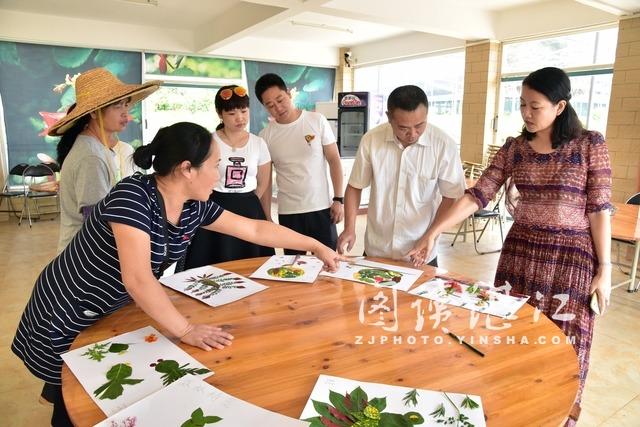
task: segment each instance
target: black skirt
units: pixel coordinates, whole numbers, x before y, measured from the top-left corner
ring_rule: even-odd
[[[192,239],[184,260],[184,269],[194,268],[216,263],[242,259],[275,255],[274,249],[261,246],[227,235],[199,228]],[[226,210],[251,219],[266,219],[265,214],[258,198],[254,192],[240,193],[226,193],[213,191],[210,199]]]

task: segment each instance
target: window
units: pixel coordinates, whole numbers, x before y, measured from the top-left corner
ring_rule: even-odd
[[[354,78],[354,90],[361,91],[367,91],[383,95],[385,106],[388,94],[398,86],[412,84],[419,86],[426,92],[430,105],[428,118],[429,122],[441,128],[459,143],[461,133],[462,111],[462,99],[464,84],[464,51],[442,55],[432,56],[380,65],[356,68]]]
[[[519,99],[522,80],[531,72],[542,67],[553,66],[564,69],[569,74],[572,88],[571,104],[585,127],[605,134],[607,121],[617,38],[617,27],[600,30],[507,44],[503,45],[502,62],[502,75],[500,89],[496,143],[503,144],[507,136],[514,136],[520,134],[523,124],[519,109]]]

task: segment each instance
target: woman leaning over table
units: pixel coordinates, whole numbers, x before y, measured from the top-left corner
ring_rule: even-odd
[[[137,174],[118,183],[103,200],[98,203],[71,242],[40,274],[20,322],[11,348],[35,376],[43,380],[54,396],[53,426],[71,425],[62,399],[61,384],[62,353],[66,352],[77,335],[100,318],[112,313],[132,300],[166,331],[186,343],[207,350],[231,345],[232,336],[218,327],[206,324],[192,324],[174,307],[158,280],[167,265],[181,258],[198,226],[266,246],[312,251],[333,271],[340,256],[317,241],[270,222],[248,219],[224,210],[208,199],[219,178],[220,151],[209,131],[194,123],[178,123],[159,131],[151,144],[138,148],[133,156],[136,164],[144,169],[154,167],[156,173],[152,175]]]
[[[129,108],[159,88],[159,81],[152,81],[141,84],[125,84],[104,68],[95,68],[82,73],[75,81],[76,103],[71,106],[66,115],[49,129],[48,136],[62,136],[57,146],[58,162],[61,166],[60,199],[60,231],[58,251],[62,251],[80,229],[84,220],[89,214],[94,205],[98,203],[121,178],[117,173],[123,167],[114,149],[119,144],[117,133],[125,129],[129,120]]]
[[[246,89],[238,85],[221,86],[215,97],[215,107],[221,122],[213,135],[221,154],[221,161],[217,168],[221,177],[210,197],[211,200],[224,209],[247,218],[263,220],[267,218],[265,214],[270,212],[270,197],[264,197],[266,191],[271,191],[271,160],[266,143],[263,139],[246,131],[249,118],[249,97]],[[268,248],[230,236],[200,228],[193,238],[185,257],[184,268],[188,269],[226,261],[274,255],[274,248]]]
[[[569,77],[560,69],[549,67],[533,72],[523,80],[520,101],[521,114],[525,123],[520,136],[508,138],[489,167],[471,189],[450,208],[449,214],[434,223],[409,254],[418,263],[430,252],[437,235],[486,205],[506,182],[514,223],[503,245],[495,279],[495,286],[511,285],[513,291],[531,296],[530,301],[555,322],[567,336],[576,338],[574,347],[578,355],[580,368],[580,385],[576,400],[579,406],[588,368],[595,314],[590,309],[591,294],[595,293],[602,313],[609,302],[611,288],[610,235],[610,213],[611,173],[606,143],[599,132],[584,130],[570,102],[571,90]]]

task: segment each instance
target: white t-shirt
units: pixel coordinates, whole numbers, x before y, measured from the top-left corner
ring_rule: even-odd
[[[244,193],[254,191],[257,187],[257,177],[258,167],[271,161],[270,155],[265,141],[260,137],[249,133],[249,140],[242,148],[233,148],[228,145],[214,131],[213,135],[220,148],[221,158],[219,166],[220,180],[214,191],[229,193]]]
[[[116,180],[118,181],[133,174],[138,169],[133,162],[133,158],[134,148],[129,144],[119,140],[116,145],[111,149],[114,153],[114,162],[116,169]]]
[[[440,129],[432,125],[428,125],[426,130],[416,143],[404,148],[395,138],[390,123],[385,123],[367,132],[361,140],[349,181],[350,186],[361,189],[371,186],[367,227],[365,235],[365,250],[368,256],[408,260],[405,256],[432,223],[443,196],[456,199],[463,195],[465,188],[464,174],[455,141]],[[427,260],[432,260],[437,254],[437,245]]]
[[[260,136],[266,141],[276,173],[276,181],[278,189],[278,212],[282,214],[292,214],[312,212],[329,208],[331,204],[331,198],[327,170],[327,165],[322,146],[335,143],[335,137],[328,122],[324,116],[318,113],[303,110],[299,118],[290,124],[279,124],[275,121],[271,122],[260,132]]]

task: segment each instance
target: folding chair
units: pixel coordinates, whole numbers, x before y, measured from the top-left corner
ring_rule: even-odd
[[[478,249],[478,245],[489,224],[490,220],[497,219],[501,238],[501,243],[504,243],[504,235],[502,221],[501,202],[505,192],[503,188],[501,188],[496,196],[494,204],[491,209],[480,209],[466,219],[460,226],[455,235],[451,245],[453,247],[460,233],[466,235],[467,231],[467,222],[470,221],[474,240],[474,249],[479,255],[500,252],[501,248],[490,251],[481,251]],[[476,226],[476,220],[486,220],[486,221],[478,237]],[[463,231],[463,227],[466,229]]]
[[[0,207],[3,199],[7,201],[7,209],[0,210],[0,212],[13,213],[18,219],[18,209],[15,208],[13,204],[13,199],[22,197],[24,192],[23,185],[11,185],[11,176],[18,177],[21,181],[24,170],[29,166],[25,163],[21,163],[14,166],[10,171],[4,182],[0,196]]]
[[[617,238],[612,238],[612,241],[616,243],[617,253],[616,257],[617,259],[615,263],[620,271],[629,276],[631,272],[624,271],[621,267],[632,268],[634,266],[625,264],[620,261],[620,249],[621,245],[629,245],[635,247],[636,242]],[[625,203],[632,205],[640,205],[640,192],[630,197]]]
[[[53,182],[52,183],[38,184],[36,179],[44,177],[55,177],[55,173],[51,165],[41,164],[35,165],[30,165],[25,168],[22,175],[24,187],[23,196],[23,205],[18,225],[20,226],[26,211],[30,229],[32,226],[32,216],[30,200],[33,200],[33,204],[35,208],[35,216],[39,218],[41,215],[38,205],[38,199],[49,197],[54,197],[56,200],[56,211],[59,211],[58,201],[57,183]]]

